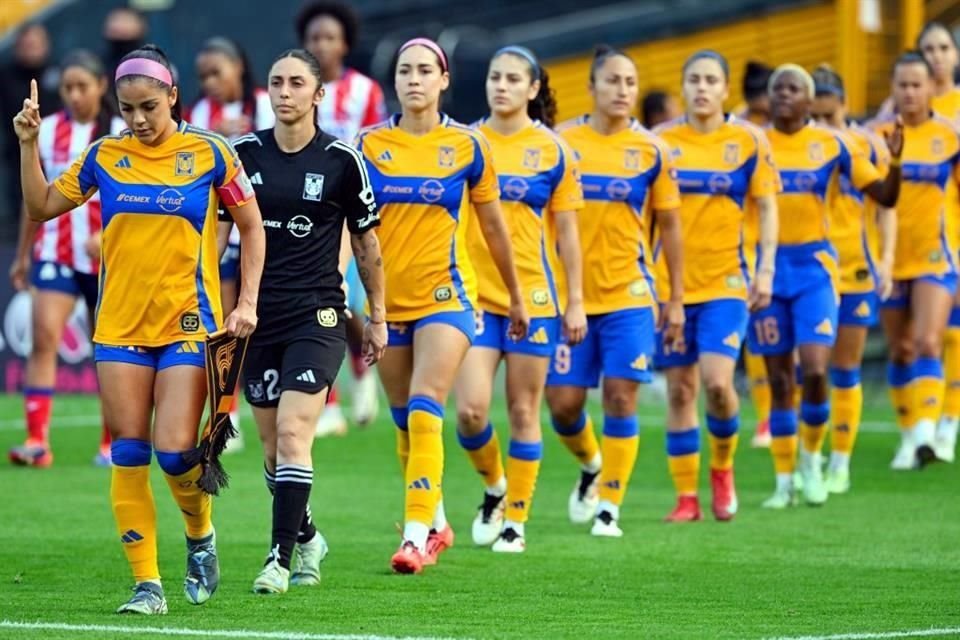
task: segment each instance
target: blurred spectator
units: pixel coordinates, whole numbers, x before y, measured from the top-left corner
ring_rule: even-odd
[[[145,43],[148,29],[145,18],[136,10],[126,7],[120,7],[109,12],[104,22],[103,33],[105,48],[103,59],[112,82],[113,72],[123,57],[141,46]]]
[[[640,109],[642,123],[647,129],[652,129],[659,124],[675,119],[681,115],[681,111],[677,100],[672,96],[660,90],[650,90],[642,97]]]
[[[762,62],[748,61],[745,70],[743,81],[743,97],[746,104],[736,111],[738,116],[760,126],[768,124],[770,119],[770,106],[768,92],[768,83],[773,70]]]
[[[15,115],[20,111],[24,100],[29,94],[30,79],[36,79],[39,87],[39,100],[42,115],[57,112],[61,105],[59,94],[59,71],[51,61],[51,50],[48,32],[41,23],[28,23],[20,28],[14,41],[12,62],[0,69],[0,77],[4,78],[0,85],[0,114],[3,120],[3,163],[10,169],[7,176],[9,186],[2,215],[18,219],[21,199],[19,176],[19,144],[10,124]]]
[[[336,1],[319,0],[306,3],[295,18],[295,29],[303,47],[316,57],[320,65],[326,95],[318,109],[318,124],[322,130],[350,143],[361,128],[372,125],[387,118],[383,93],[378,84],[370,78],[345,65],[345,59],[357,40],[360,23],[358,15],[348,4]]]

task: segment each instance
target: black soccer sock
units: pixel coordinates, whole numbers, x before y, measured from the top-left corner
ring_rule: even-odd
[[[304,521],[312,483],[313,472],[312,468],[299,465],[278,465],[276,472],[276,481],[273,505],[273,526],[271,547],[280,565],[288,569],[290,568],[292,552],[297,541],[300,525]]]
[[[297,543],[302,544],[308,542],[313,539],[317,532],[317,530],[312,520],[312,512],[309,504],[307,504],[303,520],[300,526],[297,538]],[[276,485],[276,476],[265,465],[264,472],[265,482],[270,493],[274,496]]]

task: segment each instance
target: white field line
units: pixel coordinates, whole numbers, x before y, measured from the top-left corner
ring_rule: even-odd
[[[445,640],[440,638],[426,637],[403,637],[362,634],[322,634],[291,632],[272,632],[248,630],[232,630],[196,629],[172,627],[160,627],[108,625],[92,625],[45,622],[23,622],[7,620],[0,620],[0,629],[38,630],[53,631],[68,631],[80,633],[110,633],[133,634],[142,638],[144,634],[168,636],[214,638],[281,640]]]
[[[941,637],[960,637],[960,626],[951,628],[940,628],[883,632],[846,633],[842,634],[795,636],[785,636],[773,638],[769,638],[765,640],[878,640],[898,638]]]

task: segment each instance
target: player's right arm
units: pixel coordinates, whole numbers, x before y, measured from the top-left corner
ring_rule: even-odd
[[[40,221],[51,219],[81,204],[70,199],[46,181],[41,165],[38,141],[38,137],[41,121],[38,99],[38,90],[36,80],[31,80],[30,97],[24,101],[22,110],[13,118],[14,128],[20,143],[21,157],[21,182],[25,208],[30,219]],[[78,162],[86,158],[84,153]]]

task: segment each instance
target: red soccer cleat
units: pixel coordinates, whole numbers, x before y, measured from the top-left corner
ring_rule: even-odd
[[[710,476],[713,496],[711,508],[715,518],[719,521],[731,521],[738,510],[738,502],[734,482],[733,469],[721,470],[711,469]]]
[[[697,495],[682,495],[678,497],[677,504],[673,511],[667,516],[664,521],[670,523],[690,522],[702,520],[702,515]]]
[[[50,467],[53,462],[53,456],[49,443],[28,439],[23,445],[17,446],[10,449],[8,455],[10,462],[16,465],[43,468]]]
[[[421,573],[425,564],[423,554],[418,550],[413,542],[409,541],[404,541],[399,549],[391,559],[391,566],[394,572],[401,574],[417,574]]]
[[[451,526],[448,524],[441,532],[431,528],[426,545],[426,551],[424,559],[424,564],[428,566],[437,564],[438,558],[441,553],[454,545],[454,532]]]
[[[772,437],[770,433],[769,420],[764,420],[757,423],[755,432],[751,441],[751,447],[756,448],[769,448]]]

